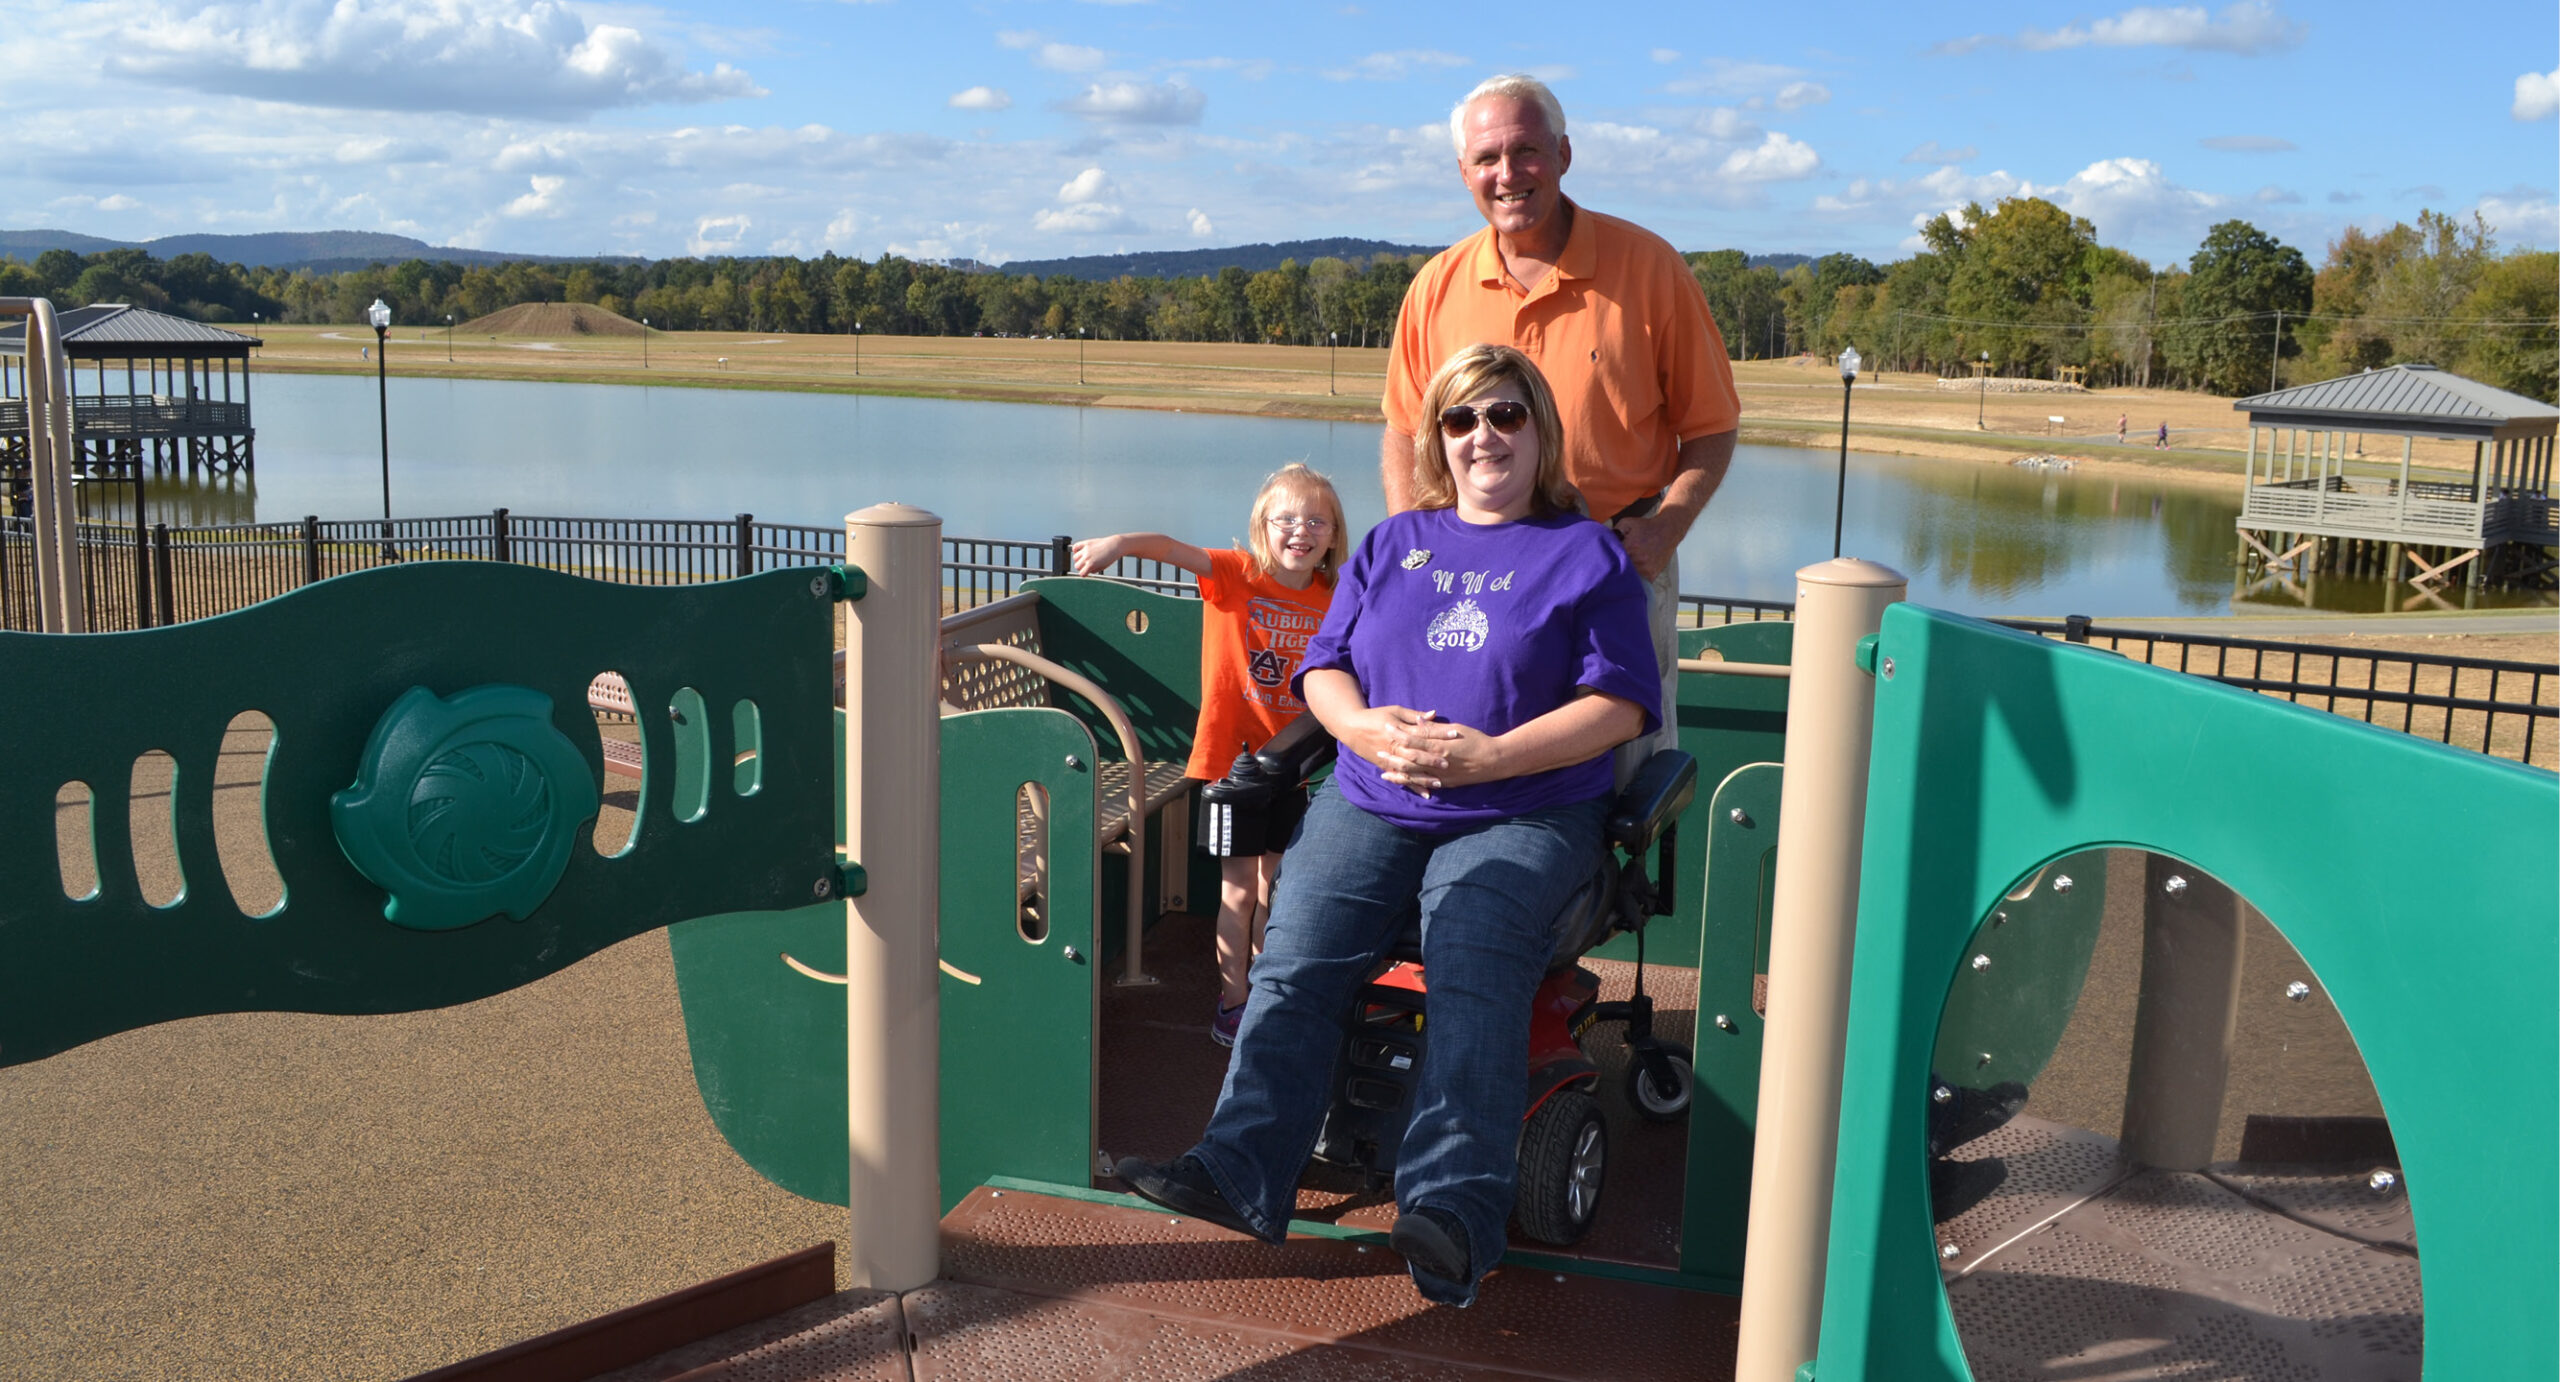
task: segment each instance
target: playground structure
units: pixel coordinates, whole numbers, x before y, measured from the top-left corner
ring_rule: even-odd
[[[939,620],[938,528],[929,515],[885,508],[853,517],[845,568],[644,590],[513,567],[428,562],[330,580],[231,616],[142,633],[0,640],[0,701],[32,734],[0,794],[18,827],[0,837],[0,1063],[28,1061],[135,1026],[213,1011],[387,1012],[451,1004],[525,983],[626,936],[669,925],[704,1102],[742,1157],[797,1194],[848,1205],[851,1286],[916,1293],[947,1269],[943,1232],[990,1211],[989,1193],[1096,1210],[1106,970],[1146,977],[1144,922],[1201,885],[1145,762],[1174,759],[1196,692],[1197,605],[1095,580],[1039,581],[1009,609]],[[1898,604],[1891,573],[1850,562],[1804,572],[1798,622],[1686,632],[1682,729],[1704,777],[1680,884],[1688,940],[1658,927],[1652,959],[1695,967],[1699,1046],[1674,1260],[1655,1267],[1514,1253],[1514,1265],[1741,1300],[1740,1377],[1965,1377],[1978,1319],[1953,1309],[2008,1243],[1938,1242],[1922,1143],[1933,1090],[2033,1077],[2059,1035],[2092,847],[2151,850],[2187,901],[2151,922],[2226,941],[2146,968],[2123,1150],[2157,1175],[2204,1166],[2231,1035],[2234,894],[2281,921],[2362,1047],[2426,1245],[2428,1376],[2549,1376],[2558,1360],[2538,1314],[2559,1283],[2560,1048],[2550,872],[2449,869],[2431,835],[2363,809],[2371,794],[2471,802],[2468,840],[2543,859],[2560,821],[2552,777],[2076,648]],[[123,812],[88,813],[96,889],[72,898],[46,820],[62,783],[111,783],[146,748],[178,759],[173,828],[187,886],[159,907],[140,896]],[[236,712],[254,706],[276,719],[264,816],[284,903],[245,917],[215,867],[204,759]],[[671,717],[639,716],[643,790],[634,836],[609,858],[585,843],[605,754],[581,706],[602,671]],[[2257,805],[2226,787],[2232,772],[2298,786],[2287,829],[2325,842],[2321,857],[2258,847]],[[1002,665],[950,665],[937,648],[1036,644]],[[2414,916],[2459,918],[2462,945],[2412,943]],[[845,619],[843,715],[828,709],[837,614]],[[1126,868],[1097,817],[1125,793]],[[189,695],[171,699],[143,669],[188,668]],[[1966,986],[2027,969],[2006,1000]],[[1991,1054],[1981,1070],[1947,1070],[1946,1051]],[[420,802],[464,803],[421,827]]]
[[[2111,656],[1905,605],[1893,572],[1850,560],[1799,572],[1797,622],[1685,631],[1679,728],[1703,785],[1651,959],[1688,970],[1697,1025],[1689,1118],[1657,1251],[1512,1252],[1471,1326],[1423,1319],[1342,1338],[1340,1296],[1261,1307],[1351,1359],[1444,1358],[1454,1328],[1546,1375],[1722,1375],[1761,1379],[2035,1376],[2104,1359],[2120,1376],[2173,1375],[2197,1362],[2359,1378],[2548,1375],[2560,1365],[2543,1313],[2560,1279],[2560,906],[2551,870],[2460,869],[2426,827],[2370,811],[2371,798],[2463,801],[2470,848],[2547,863],[2560,819],[2554,778]],[[1248,1264],[1098,1183],[1107,1150],[1130,1151],[1132,1047],[1112,1044],[1105,1007],[1151,993],[1150,928],[1209,888],[1175,776],[1197,701],[1198,605],[1103,580],[1056,579],[945,620],[938,519],[889,504],[850,517],[843,564],[644,589],[512,565],[424,561],[332,578],[233,614],[145,632],[80,637],[76,560],[43,589],[48,635],[0,633],[0,709],[27,728],[0,801],[0,1064],[19,1064],[148,1024],[218,1012],[390,1013],[448,1006],[518,987],[627,937],[667,928],[702,1101],[739,1156],[779,1186],[847,1209],[847,1291],[831,1322],[865,1319],[880,1366],[933,1356],[936,1324],[972,1289],[1121,1302],[1155,1329],[1198,1328],[1219,1274],[1311,1275],[1387,1316],[1358,1210],[1299,1220],[1305,1239]],[[2250,923],[2278,919],[2310,972],[2283,999],[2335,1001],[2391,1122],[2369,1176],[2218,1161]],[[2140,855],[2143,945],[2120,1140],[2024,1117],[1953,1164],[1934,1116],[2031,1087],[2074,1030],[2107,870]],[[258,841],[217,838],[208,765],[240,714],[272,717]],[[156,751],[177,764],[166,824],[182,883],[165,897],[141,885],[136,820],[99,793]],[[48,306],[15,300],[47,368],[27,375],[37,498],[71,461],[69,392]],[[640,777],[631,835],[604,852],[592,836],[608,771]],[[239,851],[263,853],[282,895],[252,916],[229,880]],[[2259,799],[2232,781],[2283,783],[2287,831],[2318,852],[2266,845]],[[1939,1175],[2007,1159],[2011,1184],[1956,1199]],[[587,705],[633,708],[637,745],[609,748]],[[829,1322],[755,1347],[839,1349]],[[2418,1222],[2434,1310],[2418,1321]],[[1623,1320],[1587,1340],[1554,1319]]]

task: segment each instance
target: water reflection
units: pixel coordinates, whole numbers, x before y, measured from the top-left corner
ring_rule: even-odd
[[[1021,539],[1135,529],[1167,531],[1204,546],[1237,540],[1258,480],[1281,464],[1301,460],[1336,477],[1355,528],[1382,518],[1376,424],[886,397],[394,378],[390,389],[392,507],[409,515],[479,512],[704,518],[746,512],[771,520],[828,525],[861,505],[891,498],[935,509],[953,534]],[[2221,613],[2231,606],[2237,488],[2159,483],[2138,475],[2048,472],[1964,462],[1852,454],[1849,464],[1843,548],[1901,566],[1918,601],[1973,614],[2124,616]],[[232,522],[366,516],[380,507],[380,445],[372,380],[276,375],[258,385],[258,486],[163,481],[179,509]],[[1744,445],[1722,491],[1681,549],[1683,589],[1752,598],[1791,600],[1793,570],[1830,555],[1836,454]],[[2391,595],[2380,581],[2324,578],[2308,593],[2318,609],[2379,610]],[[100,493],[99,512],[128,500]],[[2487,591],[2483,604],[2520,598]]]
[[[247,524],[258,521],[258,487],[248,476],[190,476],[162,473],[145,478],[145,521],[175,528]],[[133,516],[133,484],[129,478],[82,480],[76,485],[80,515],[85,521],[130,524]]]

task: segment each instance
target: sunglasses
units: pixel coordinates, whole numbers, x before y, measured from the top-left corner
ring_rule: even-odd
[[[1452,405],[1439,414],[1439,424],[1445,436],[1453,439],[1466,436],[1477,429],[1480,419],[1489,423],[1498,434],[1509,435],[1518,432],[1529,420],[1529,408],[1524,402],[1501,400],[1485,405],[1482,409],[1466,404]]]

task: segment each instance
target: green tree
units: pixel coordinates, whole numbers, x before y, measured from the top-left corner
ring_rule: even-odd
[[[2186,320],[2166,336],[2171,361],[2208,390],[2234,395],[2276,386],[2275,350],[2289,347],[2299,353],[2298,343],[2277,337],[2279,310],[2298,318],[2310,308],[2314,275],[2303,255],[2244,221],[2232,220],[2213,226],[2190,262],[2183,311]]]
[[[2422,210],[2406,244],[2377,272],[2368,308],[2390,337],[2394,362],[2421,362],[2453,367],[2463,356],[2468,338],[2459,319],[2463,308],[2496,253],[2489,229],[2476,213],[2468,225],[2438,212]]]
[[[2485,265],[2459,313],[2470,342],[2463,356],[2463,371],[2487,383],[2548,402],[2560,402],[2560,255],[2550,251],[2517,252]]]

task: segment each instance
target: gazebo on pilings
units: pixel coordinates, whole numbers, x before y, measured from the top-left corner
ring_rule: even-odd
[[[58,319],[73,378],[75,468],[88,477],[139,477],[143,470],[254,474],[254,430],[250,409],[249,357],[260,338],[152,310],[119,304],[100,304],[63,312]],[[23,494],[28,471],[26,326],[21,321],[0,329],[0,462],[13,492]]]
[[[2237,530],[2241,563],[2383,576],[2431,590],[2450,581],[2531,580],[2551,571],[2560,541],[2560,510],[2552,496],[2553,449],[2560,408],[2422,364],[2404,364],[2244,398],[2233,405],[2249,415],[2248,483]],[[2412,468],[2416,443],[2423,438],[2471,444],[2468,473]],[[2363,456],[2365,438],[2400,437],[2397,461]]]

